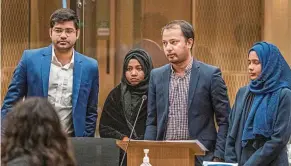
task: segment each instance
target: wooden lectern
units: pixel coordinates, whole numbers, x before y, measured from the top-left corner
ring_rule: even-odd
[[[136,140],[131,140],[128,147],[127,152],[127,166],[140,166],[144,157],[144,153],[143,149],[149,149],[149,154],[150,162],[152,166],[194,166],[195,164],[194,159],[195,161],[195,155],[205,155],[206,148],[197,140],[170,141],[158,141]],[[117,140],[117,145],[125,151],[128,141],[123,141]]]

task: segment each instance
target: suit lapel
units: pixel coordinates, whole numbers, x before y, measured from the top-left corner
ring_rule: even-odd
[[[161,90],[163,95],[161,96],[163,100],[160,102],[164,103],[162,105],[163,107],[159,109],[162,110],[163,110],[163,114],[161,120],[162,125],[160,135],[158,135],[158,138],[163,139],[164,139],[166,132],[168,118],[169,110],[169,87],[170,81],[171,67],[169,64],[166,69],[162,73],[162,77],[160,85],[160,90]]]
[[[48,96],[48,87],[49,81],[50,69],[52,57],[52,46],[50,45],[49,47],[45,48],[41,61],[41,74],[43,89],[43,96],[46,97]]]
[[[81,57],[75,50],[74,52],[74,60],[73,77],[73,85],[72,98],[72,102],[73,110],[75,109],[77,101],[78,101],[78,99],[80,87],[82,75],[82,65],[81,61],[82,63]]]
[[[193,60],[193,64],[192,66],[190,79],[189,88],[188,103],[187,108],[189,109],[194,97],[195,92],[199,78],[200,74],[199,65],[197,61],[195,60]]]
[[[163,71],[162,78],[162,84],[161,84],[163,91],[163,98],[165,99],[164,104],[165,102],[165,109],[167,110],[166,115],[168,115],[169,101],[169,87],[170,79],[171,69],[169,64],[164,72]]]

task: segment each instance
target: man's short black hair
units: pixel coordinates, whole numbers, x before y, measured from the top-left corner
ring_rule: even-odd
[[[76,13],[76,12],[71,9],[66,8],[62,8],[57,10],[51,15],[50,20],[50,28],[53,28],[56,23],[61,23],[67,21],[73,21],[76,29],[79,29],[79,19]]]

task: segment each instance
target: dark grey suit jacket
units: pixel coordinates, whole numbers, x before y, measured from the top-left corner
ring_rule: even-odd
[[[230,107],[225,83],[221,76],[221,72],[219,68],[194,60],[193,62],[190,79],[188,102],[188,121],[189,131],[191,139],[198,139],[212,154],[213,159],[213,152],[215,157],[224,158],[225,144],[228,126],[228,116],[230,111]],[[167,125],[169,106],[169,85],[171,69],[170,65],[168,64],[159,68],[152,70],[150,79],[148,97],[148,115],[146,127],[145,138],[147,140],[164,140],[164,137]],[[217,133],[215,125],[215,116],[219,129]]]

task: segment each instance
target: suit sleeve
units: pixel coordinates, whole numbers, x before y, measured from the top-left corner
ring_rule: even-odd
[[[236,99],[230,114],[229,117],[229,127],[227,136],[226,140],[225,153],[225,162],[233,163],[237,163],[237,156],[235,150],[235,146],[236,140],[230,134],[234,126],[234,121],[237,107],[238,97],[240,93],[240,89],[237,94]],[[235,127],[237,127],[236,124]],[[238,130],[238,129],[239,128],[235,129]]]
[[[227,133],[229,124],[228,123],[228,117],[230,110],[230,106],[227,92],[227,88],[223,79],[221,75],[221,72],[218,68],[214,73],[212,78],[211,85],[211,95],[212,103],[215,113],[216,120],[218,127],[218,131],[217,135],[215,151],[214,152],[214,156],[219,158],[224,159],[225,147]]]
[[[153,71],[152,70],[150,77],[148,93],[148,101],[147,110],[148,114],[147,118],[145,135],[144,139],[147,140],[156,140],[157,134],[157,115],[156,98],[156,90],[155,86],[154,79]]]
[[[90,94],[88,100],[86,116],[85,129],[84,133],[84,137],[94,137],[96,128],[96,123],[98,114],[97,113],[98,96],[99,90],[99,74],[98,65],[96,61],[96,65],[94,67],[95,70],[92,70],[96,73],[92,73],[93,77],[92,85],[90,90]]]
[[[14,71],[13,76],[6,95],[4,99],[3,104],[1,110],[1,117],[2,121],[4,119],[6,114],[10,111],[11,107],[19,100],[26,96],[27,90],[27,56],[27,51],[24,51],[22,57],[15,70]]]
[[[277,117],[275,123],[274,129],[274,133],[272,135],[270,140],[269,140],[250,157],[245,164],[246,165],[269,165],[271,161],[273,161],[284,147],[286,147],[287,143],[288,143],[291,132],[290,128],[291,128],[290,118],[291,112],[290,113],[291,107],[291,91],[286,89],[285,89],[281,92],[282,94],[280,98],[280,104],[279,104]]]

